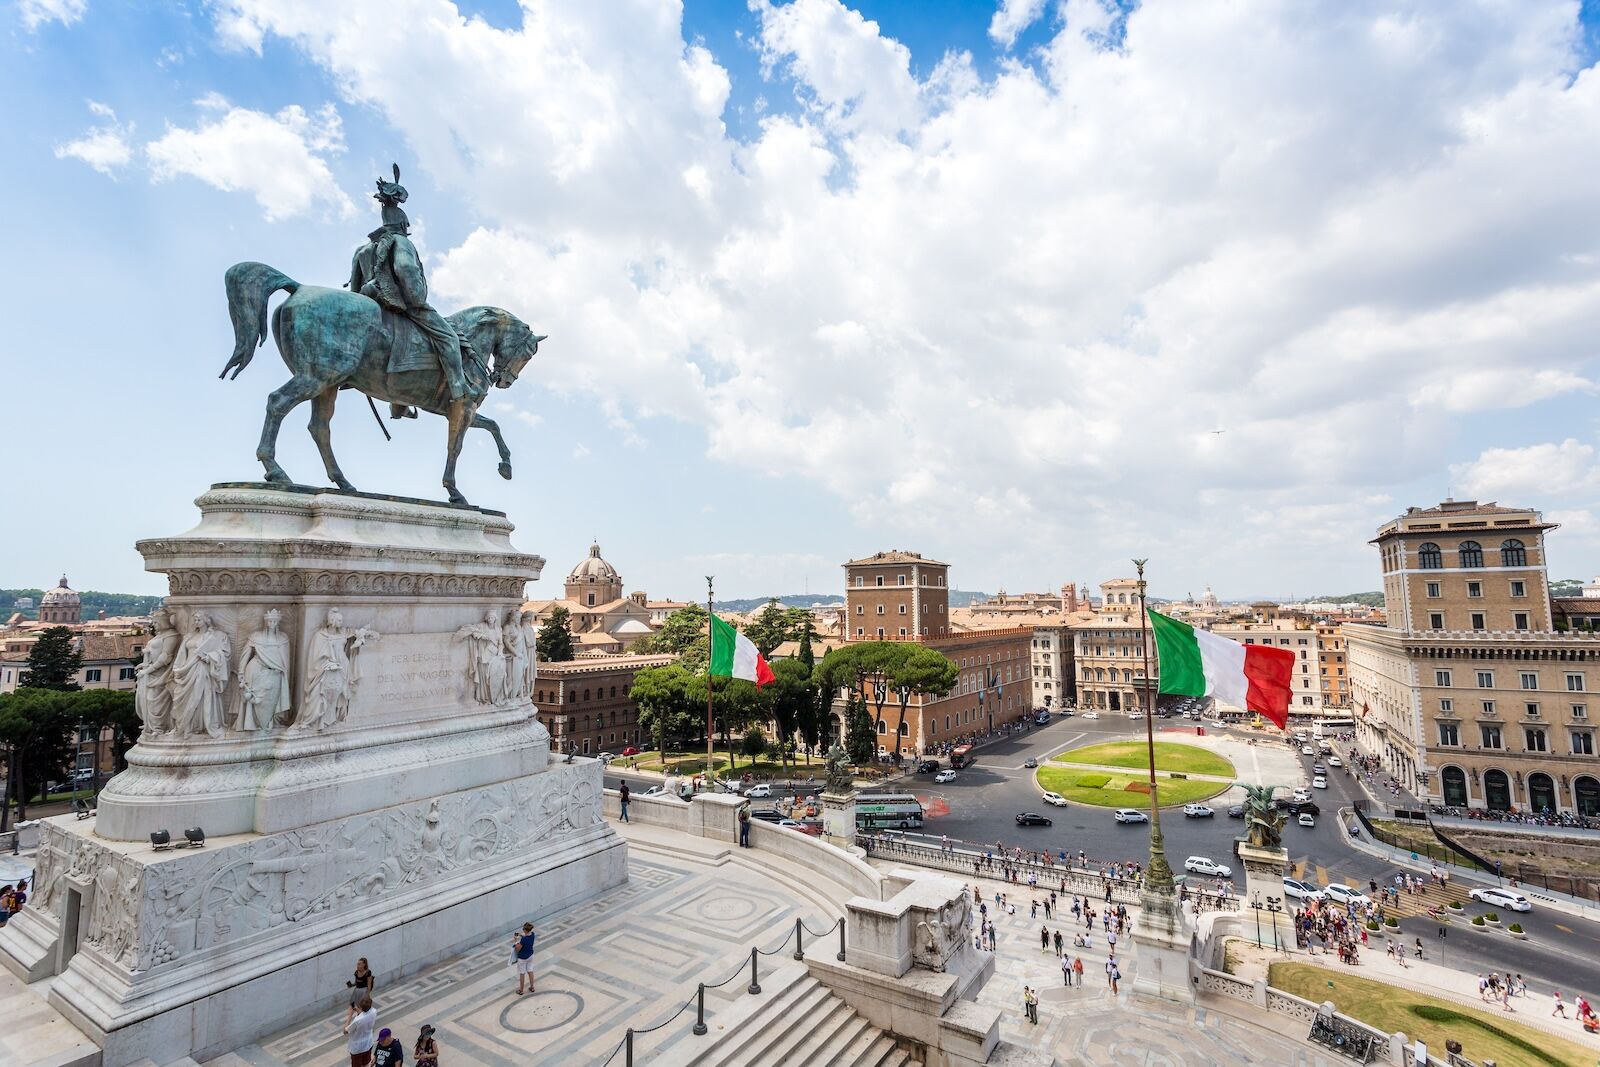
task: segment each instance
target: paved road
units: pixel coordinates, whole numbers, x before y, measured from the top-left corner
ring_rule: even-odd
[[[1115,824],[1110,810],[1079,805],[1056,809],[1043,804],[1026,758],[1044,759],[1063,750],[1101,741],[1143,737],[1143,724],[1112,716],[1092,721],[1075,716],[981,748],[977,760],[951,783],[936,785],[929,776],[915,776],[905,781],[905,788],[949,804],[949,814],[927,819],[924,832],[967,841],[1086,853],[1099,860],[1142,860],[1149,854],[1146,826]],[[1449,926],[1445,941],[1436,939],[1437,924],[1424,917],[1402,919],[1401,928],[1407,939],[1422,937],[1427,958],[1470,972],[1491,969],[1523,974],[1532,992],[1548,997],[1549,989],[1560,988],[1570,1004],[1573,991],[1588,992],[1592,1001],[1600,1001],[1600,924],[1537,908],[1519,917],[1530,937],[1518,942],[1502,931],[1477,932],[1460,919]],[[1369,880],[1391,881],[1398,868],[1352,848],[1333,813],[1361,796],[1359,787],[1336,769],[1327,790],[1315,791],[1322,813],[1315,828],[1303,828],[1292,822],[1285,828],[1286,846],[1302,877],[1325,885],[1330,880],[1354,882],[1365,890]],[[1211,819],[1185,819],[1178,808],[1163,811],[1163,828],[1168,856],[1176,869],[1188,855],[1203,855],[1238,868],[1231,851],[1243,825],[1224,816],[1230,797],[1226,794],[1210,802],[1219,814]],[[1052,827],[1019,828],[1014,823],[1016,813],[1036,810],[1054,819]],[[1465,918],[1491,909],[1470,903]],[[1179,726],[1185,720],[1157,720],[1157,728]],[[1459,894],[1464,901],[1472,883],[1462,879]],[[607,771],[607,785],[615,785],[620,772]],[[1309,772],[1310,758],[1301,758],[1302,769]],[[1514,921],[1502,911],[1503,922]]]

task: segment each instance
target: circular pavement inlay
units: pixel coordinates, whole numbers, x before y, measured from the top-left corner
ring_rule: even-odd
[[[747,897],[717,896],[701,902],[696,909],[697,914],[708,921],[721,922],[738,922],[749,918],[756,913],[758,905],[755,901]]]
[[[582,997],[570,991],[553,991],[534,994],[518,998],[504,1008],[500,1015],[500,1022],[503,1028],[519,1033],[530,1034],[543,1033],[569,1023],[583,1011],[584,1003]]]

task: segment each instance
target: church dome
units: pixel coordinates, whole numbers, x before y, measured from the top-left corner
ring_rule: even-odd
[[[569,581],[585,581],[608,582],[619,580],[618,572],[606,561],[601,556],[599,543],[593,543],[586,558],[577,565],[569,577]]]
[[[79,594],[68,586],[68,578],[63,574],[57,587],[51,589],[45,592],[41,599],[41,606],[54,606],[63,607],[80,605],[80,599]]]

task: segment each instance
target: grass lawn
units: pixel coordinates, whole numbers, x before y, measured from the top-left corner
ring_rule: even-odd
[[[666,766],[669,772],[681,775],[692,775],[704,772],[706,760],[703,752],[671,752],[667,754]],[[785,767],[770,757],[764,756],[752,764],[748,757],[740,756],[735,772],[741,775],[749,771],[759,778],[786,777],[790,769]],[[664,766],[659,754],[653,750],[640,753],[637,757],[621,757],[612,764],[618,767],[631,766],[636,758],[640,770],[661,772]],[[792,763],[793,772],[803,778],[808,774],[820,774],[825,772],[826,760],[819,757],[811,761],[799,754]],[[728,771],[728,758],[724,749],[715,753],[714,774],[723,775]]]
[[[1127,774],[1081,771],[1069,767],[1045,766],[1036,773],[1041,789],[1060,793],[1067,801],[1110,808],[1149,808],[1148,777],[1139,771]],[[1167,807],[1207,799],[1226,791],[1233,783],[1190,779],[1172,779],[1165,775],[1158,775],[1162,806]]]
[[[1384,1032],[1404,1031],[1410,1039],[1422,1039],[1430,1049],[1443,1050],[1447,1038],[1461,1041],[1464,1055],[1478,1063],[1490,1058],[1498,1063],[1558,1067],[1593,1063],[1597,1058],[1594,1050],[1517,1024],[1501,1011],[1484,1011],[1373,980],[1309,964],[1273,963],[1269,970],[1269,985],[1314,1002],[1332,1001],[1338,1010]],[[1545,1006],[1544,1000],[1531,1001],[1536,1009]]]
[[[1224,757],[1197,746],[1167,741],[1157,741],[1154,746],[1157,770],[1234,777],[1236,773],[1234,765]],[[1146,741],[1126,741],[1097,744],[1073,750],[1052,758],[1052,762],[1099,765],[1143,769],[1148,766]]]

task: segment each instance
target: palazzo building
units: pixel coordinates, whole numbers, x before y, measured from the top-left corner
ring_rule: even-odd
[[[635,674],[643,668],[667,665],[676,661],[674,655],[617,655],[581,657],[570,661],[538,664],[534,700],[540,718],[551,734],[553,752],[589,755],[607,751],[618,754],[627,746],[648,747],[638,722],[638,705],[629,697]]]
[[[1432,508],[1413,508],[1379,528],[1373,542],[1380,554],[1387,625],[1344,625],[1357,737],[1408,790],[1442,804],[1507,811],[1564,811],[1600,816],[1600,759],[1596,755],[1594,691],[1600,684],[1600,634],[1558,628],[1548,588],[1544,536],[1557,527],[1530,509],[1448,500]]]

